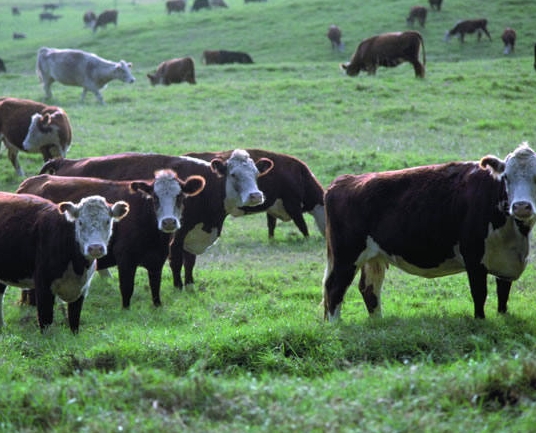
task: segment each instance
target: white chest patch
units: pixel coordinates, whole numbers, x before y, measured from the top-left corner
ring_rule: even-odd
[[[81,296],[87,296],[91,280],[96,270],[96,260],[94,260],[90,267],[81,275],[76,274],[73,269],[72,262],[70,262],[62,277],[59,278],[53,281],[51,285],[51,290],[53,294],[57,296],[63,301],[68,303],[76,301]]]
[[[289,221],[291,218],[289,214],[286,211],[283,205],[283,203],[281,199],[277,199],[273,202],[275,203],[267,209],[267,213],[283,221]]]
[[[189,253],[197,255],[201,254],[208,248],[214,244],[218,238],[218,232],[217,228],[213,228],[210,233],[202,230],[203,223],[198,223],[193,229],[189,231],[185,238],[183,248]]]
[[[500,277],[511,280],[518,279],[526,267],[529,250],[529,243],[528,238],[522,235],[515,223],[513,218],[508,218],[506,224],[498,229],[493,229],[491,223],[489,226],[488,235],[485,241],[485,252],[481,263],[486,267],[491,274]]]

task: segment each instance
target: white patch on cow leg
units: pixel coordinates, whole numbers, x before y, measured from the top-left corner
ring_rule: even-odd
[[[341,304],[343,303],[339,303],[334,310],[334,311],[333,315],[328,312],[327,317],[329,322],[331,323],[335,323],[339,321],[340,321],[341,311]]]
[[[385,275],[386,263],[380,259],[375,260],[371,260],[364,264],[361,270],[361,277],[359,283],[359,288],[366,304],[369,315],[372,318],[382,318],[381,297],[381,291]]]
[[[326,223],[325,214],[325,210],[323,205],[316,205],[309,213],[314,217],[316,225],[322,236],[325,236]]]

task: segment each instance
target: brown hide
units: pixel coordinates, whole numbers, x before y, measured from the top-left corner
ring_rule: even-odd
[[[407,24],[410,25],[414,25],[415,20],[419,23],[421,27],[425,27],[425,24],[427,16],[427,11],[426,7],[420,6],[413,6],[410,10],[409,14],[406,20]]]
[[[196,84],[195,75],[195,68],[194,61],[190,56],[185,58],[181,58],[171,59],[160,63],[155,74],[146,74],[153,86],[158,84],[169,85],[173,83],[178,83],[187,82],[191,84]]]
[[[466,34],[470,34],[477,33],[477,40],[480,41],[482,34],[484,32],[491,42],[491,37],[487,29],[487,19],[472,19],[470,20],[466,20],[460,21],[451,29],[447,32],[445,36],[445,40],[447,41],[453,36],[458,35],[462,44],[464,42],[464,38]]]

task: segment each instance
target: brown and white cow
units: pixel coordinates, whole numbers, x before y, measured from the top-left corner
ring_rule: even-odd
[[[407,26],[408,25],[414,26],[415,19],[420,25],[420,26],[424,28],[427,16],[427,8],[423,6],[414,6],[410,8],[409,16],[406,19]]]
[[[470,20],[464,20],[460,21],[451,29],[446,32],[444,39],[445,41],[449,41],[451,37],[456,36],[460,38],[460,42],[464,42],[465,34],[470,34],[477,33],[477,40],[480,41],[482,34],[484,32],[491,42],[491,36],[487,29],[487,19],[472,19]]]
[[[257,185],[257,178],[267,174],[274,166],[273,161],[263,158],[254,161],[245,150],[236,149],[227,161],[217,158],[209,162],[189,157],[179,157],[156,154],[127,153],[75,160],[69,159],[56,159],[49,161],[43,165],[41,172],[65,176],[82,176],[99,177],[104,179],[121,180],[141,179],[149,177],[153,171],[162,168],[173,169],[182,179],[192,175],[199,175],[205,178],[207,184],[201,193],[186,200],[181,222],[181,227],[176,233],[170,248],[170,261],[175,287],[184,288],[181,276],[183,264],[185,271],[185,284],[190,287],[194,285],[193,272],[197,255],[206,251],[220,236],[225,218],[229,215],[242,215],[244,206],[257,206],[262,204],[265,198]]]
[[[288,221],[292,220],[305,237],[309,237],[309,231],[302,214],[306,212],[312,215],[320,233],[325,236],[324,189],[315,176],[304,162],[290,155],[258,149],[245,149],[254,160],[259,160],[265,158],[274,162],[274,168],[258,179],[258,187],[264,193],[265,199],[263,204],[258,206],[241,208],[242,215],[262,212],[266,212],[269,238],[273,238],[277,220]],[[184,155],[209,161],[218,158],[225,161],[231,156],[232,150],[218,152],[192,152]]]
[[[116,229],[109,246],[109,253],[98,260],[97,265],[99,270],[117,265],[123,308],[129,308],[134,288],[136,269],[141,266],[147,270],[153,305],[161,306],[160,292],[162,269],[169,255],[169,245],[173,235],[181,226],[180,222],[186,198],[199,194],[205,186],[205,179],[200,176],[190,176],[183,182],[173,170],[157,170],[152,180],[122,181],[113,181],[87,177],[68,177],[48,175],[40,175],[26,179],[19,187],[17,192],[38,195],[57,203],[66,200],[75,201],[86,195],[101,195],[109,201],[121,200],[129,204],[130,212]]]
[[[168,14],[170,14],[173,12],[184,12],[186,4],[184,0],[169,0],[167,1],[166,2],[166,9]]]
[[[251,57],[248,53],[236,51],[218,50],[205,50],[202,55],[202,59],[203,63],[207,65],[212,64],[222,64],[237,63],[250,64],[254,63]]]
[[[404,62],[408,62],[412,64],[415,72],[415,76],[419,78],[424,78],[425,74],[425,65],[426,61],[424,44],[423,39],[420,33],[416,31],[406,31],[402,32],[386,33],[371,37],[362,41],[357,48],[350,61],[340,65],[347,75],[352,76],[357,76],[362,69],[370,75],[375,75],[378,66],[391,67],[395,67]],[[419,53],[422,47],[422,64],[419,60]]]
[[[37,308],[37,316],[39,325],[42,330],[53,323],[54,300],[56,296],[68,304],[68,319],[70,328],[74,334],[78,332],[82,306],[88,291],[91,279],[96,267],[96,260],[106,255],[114,221],[120,221],[128,212],[128,204],[122,201],[115,202],[112,206],[99,196],[84,197],[77,205],[68,201],[57,204],[43,198],[32,195],[0,192],[0,286],[0,325],[3,325],[2,304],[7,285],[34,289]]]
[[[435,10],[439,11],[441,10],[442,0],[429,0],[429,4],[432,10],[436,9]]]
[[[504,50],[503,52],[505,55],[509,54],[514,51],[515,47],[516,37],[516,33],[514,29],[507,27],[503,32],[501,36],[504,46]]]
[[[64,110],[59,107],[47,105],[30,100],[15,98],[0,98],[0,137],[8,151],[8,157],[19,176],[24,176],[24,172],[18,160],[18,155],[20,151],[32,153],[41,153],[44,161],[60,156],[64,158],[71,144],[72,134],[70,122],[68,117]]]
[[[487,275],[496,277],[499,313],[506,313],[509,294],[512,282],[520,277],[527,263],[529,250],[529,236],[536,219],[536,153],[524,143],[507,156],[504,161],[494,156],[485,156],[479,162],[454,162],[387,172],[340,176],[332,182],[325,195],[326,218],[327,264],[324,280],[325,317],[330,320],[338,319],[345,293],[360,269],[361,273],[359,288],[370,316],[381,316],[381,289],[387,267],[391,264],[409,273],[429,278],[439,277],[466,271],[468,277],[476,318],[485,318],[484,307],[487,295]]]
[[[83,20],[85,28],[86,27],[93,27],[94,22],[96,22],[97,18],[96,14],[93,11],[89,10],[91,11],[86,11],[83,16]]]
[[[106,28],[108,24],[114,24],[117,28],[118,11],[115,9],[109,9],[111,10],[106,10],[99,14],[97,18],[93,23],[92,28],[93,32],[96,32],[99,27]]]
[[[124,61],[114,62],[104,59],[92,53],[74,49],[59,49],[43,47],[38,50],[36,72],[43,84],[46,98],[51,98],[52,94],[50,88],[55,80],[64,85],[83,87],[81,101],[85,99],[87,91],[94,93],[98,101],[102,104],[104,103],[100,90],[106,86],[110,81],[117,79],[126,83],[134,83],[135,79],[130,72],[131,64]]]
[[[153,74],[146,74],[152,86],[159,84],[168,85],[174,83],[178,83],[187,82],[191,84],[196,84],[195,73],[195,64],[193,58],[189,57],[182,58],[178,58],[167,60],[159,64],[155,73]]]
[[[342,37],[342,32],[338,26],[334,24],[333,24],[328,27],[327,37],[330,41],[333,50],[337,49],[339,51],[343,51],[344,49],[344,44],[341,39]]]

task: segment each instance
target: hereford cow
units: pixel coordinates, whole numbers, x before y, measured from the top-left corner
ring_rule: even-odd
[[[344,45],[341,40],[342,36],[342,33],[339,27],[333,24],[328,28],[327,36],[331,43],[332,48],[333,50],[338,49],[336,50],[343,51],[344,49]]]
[[[325,196],[326,216],[327,264],[324,282],[325,317],[330,320],[339,318],[343,296],[359,269],[361,273],[359,287],[370,316],[381,316],[381,289],[385,271],[390,263],[409,273],[429,278],[444,276],[465,271],[468,276],[476,318],[484,318],[484,306],[487,294],[487,274],[496,276],[499,313],[506,313],[511,282],[520,277],[527,263],[529,248],[529,237],[536,218],[536,153],[524,143],[503,160],[493,156],[486,156],[479,162],[457,162],[420,167],[388,172],[339,176],[329,187]]]
[[[173,233],[180,228],[180,222],[185,199],[199,194],[205,186],[205,179],[200,176],[190,176],[184,182],[171,170],[161,170],[154,173],[152,181],[114,181],[92,178],[41,175],[26,179],[19,187],[17,192],[37,195],[55,202],[67,200],[75,201],[86,195],[101,195],[109,201],[123,200],[129,204],[130,212],[116,229],[109,246],[109,253],[97,261],[97,269],[104,269],[117,265],[123,308],[129,308],[134,288],[136,270],[140,266],[147,270],[152,299],[155,306],[161,306],[160,290],[162,270],[169,253],[169,246]]]
[[[350,61],[350,62],[340,65],[347,75],[352,76],[357,76],[362,69],[370,75],[375,75],[378,66],[390,67],[394,67],[404,62],[408,62],[412,64],[417,78],[424,78],[425,74],[425,66],[426,60],[423,39],[420,33],[416,31],[404,31],[406,32],[387,33],[381,34],[364,40],[360,43]],[[422,46],[422,63],[419,62],[419,53]]]
[[[435,10],[439,11],[441,10],[442,0],[429,0],[429,4],[432,10],[436,9]]]
[[[78,86],[83,88],[81,100],[84,101],[87,91],[93,92],[100,104],[104,104],[100,89],[104,88],[110,81],[117,79],[127,83],[133,83],[135,79],[130,72],[131,64],[124,61],[114,62],[104,59],[92,53],[73,49],[59,49],[43,47],[38,50],[36,70],[45,90],[46,98],[52,98],[50,87],[55,80],[64,85]]]
[[[108,24],[113,24],[117,26],[118,11],[114,9],[106,10],[99,14],[97,18],[94,22],[92,26],[93,32],[96,32],[99,27],[106,28]]]
[[[178,83],[187,82],[191,84],[196,84],[195,75],[195,67],[194,60],[190,57],[183,58],[177,58],[168,60],[160,63],[155,74],[146,74],[152,86],[159,84],[168,85],[174,83]]]
[[[257,186],[257,178],[267,174],[275,165],[270,159],[260,158],[255,163],[245,150],[236,149],[227,161],[216,158],[209,162],[189,157],[178,157],[154,154],[127,153],[75,160],[57,159],[46,162],[40,172],[68,176],[87,176],[118,180],[127,180],[147,178],[156,170],[162,168],[173,169],[182,179],[191,175],[200,175],[206,179],[205,189],[199,194],[186,200],[181,222],[181,228],[177,231],[170,249],[170,261],[175,287],[183,288],[181,273],[184,264],[186,286],[193,286],[193,271],[197,255],[201,254],[215,242],[221,234],[223,223],[227,215],[239,216],[243,214],[242,208],[246,206],[257,206],[263,203],[264,196]]]
[[[253,61],[250,55],[244,52],[231,51],[223,50],[205,50],[202,55],[202,59],[203,63],[207,65],[212,64],[226,64],[235,63],[252,64]]]
[[[168,14],[170,14],[173,12],[184,12],[186,4],[184,0],[168,0],[166,3],[166,9]]]
[[[509,54],[514,51],[515,47],[516,37],[516,33],[514,29],[507,27],[503,32],[501,36],[501,38],[504,44],[504,49],[503,53],[506,55]]]
[[[85,28],[86,27],[93,27],[93,24],[96,22],[97,18],[96,14],[92,11],[86,11],[83,16],[83,20]]]
[[[425,28],[425,23],[427,16],[427,8],[422,6],[413,6],[410,10],[408,17],[406,19],[407,25],[409,25],[413,26],[415,21],[416,20],[417,20],[421,27]]]
[[[0,137],[8,151],[8,157],[19,176],[24,176],[24,172],[18,160],[18,153],[22,151],[30,153],[41,153],[44,161],[60,156],[64,158],[71,144],[72,132],[69,119],[64,110],[59,107],[47,105],[30,100],[14,98],[0,98]]]
[[[292,220],[305,237],[309,236],[308,227],[302,215],[306,212],[314,217],[319,232],[324,236],[325,230],[324,199],[324,189],[305,163],[292,156],[258,149],[245,149],[254,160],[265,158],[273,161],[274,167],[270,172],[258,179],[259,189],[264,193],[265,199],[264,203],[258,206],[240,208],[244,215],[266,211],[269,238],[273,238],[277,219],[288,221]],[[231,156],[232,150],[220,152],[192,152],[184,155],[209,161],[215,158],[219,158],[225,161]]]
[[[68,304],[68,319],[70,328],[74,334],[78,331],[82,306],[88,291],[91,279],[95,269],[96,260],[106,255],[109,241],[112,234],[112,222],[121,220],[128,212],[128,203],[119,201],[110,206],[103,197],[95,196],[83,198],[77,205],[70,202],[62,202],[57,205],[50,201],[33,195],[0,192],[0,274],[0,325],[3,324],[2,302],[7,285],[34,289],[37,308],[37,315],[39,326],[43,330],[53,322],[54,301],[56,296]]]
[[[473,19],[469,20],[459,21],[453,28],[446,32],[444,40],[449,41],[451,37],[456,36],[460,38],[460,42],[464,42],[465,34],[470,34],[477,33],[477,40],[480,41],[481,40],[482,32],[486,34],[491,42],[491,37],[487,29],[487,19]]]

